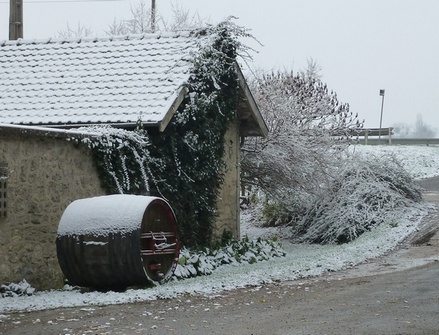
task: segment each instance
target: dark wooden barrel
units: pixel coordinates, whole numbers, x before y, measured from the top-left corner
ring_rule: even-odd
[[[56,242],[58,260],[62,271],[70,284],[80,286],[101,289],[123,289],[130,286],[149,285],[163,281],[171,276],[177,264],[180,247],[177,230],[177,223],[173,210],[165,200],[156,197],[129,195],[111,195],[77,200],[71,203],[65,210],[60,220]]]

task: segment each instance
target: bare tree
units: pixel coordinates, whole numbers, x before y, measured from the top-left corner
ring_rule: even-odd
[[[120,19],[114,18],[113,22],[109,24],[105,34],[110,36],[119,35],[137,34],[150,33],[158,31],[168,31],[191,30],[204,26],[208,21],[202,18],[196,13],[194,14],[180,6],[172,6],[172,19],[166,20],[157,12],[153,14],[150,7],[146,4],[144,0],[140,0],[137,4],[131,7],[131,18],[127,19]],[[76,29],[71,29],[68,23],[66,29],[58,32],[58,36],[63,38],[84,37],[93,35],[91,28],[84,26],[79,23]]]
[[[174,6],[173,4],[172,9],[173,15],[171,21],[166,21],[162,19],[163,26],[163,30],[169,31],[188,30],[192,30],[203,26],[208,23],[206,19],[201,18],[198,13],[192,13],[188,10],[185,9],[181,6]]]
[[[131,8],[132,18],[126,21],[128,26],[129,31],[133,33],[144,33],[153,32],[152,20],[152,15],[157,13],[153,13],[151,8],[142,0],[137,3],[137,5]]]
[[[425,123],[421,114],[418,114],[416,121],[412,126],[402,123],[395,124],[394,127],[395,137],[404,138],[433,138],[436,136],[437,130],[431,126]]]
[[[321,68],[317,61],[312,58],[308,58],[307,61],[307,68],[304,70],[300,71],[300,75],[303,79],[308,80],[321,80],[322,76],[321,75]]]
[[[412,127],[404,123],[398,123],[393,125],[393,130],[396,138],[410,138],[411,136],[412,130],[413,132]]]
[[[418,114],[414,129],[412,136],[415,138],[431,138],[435,137],[436,130],[430,126],[424,123],[423,119],[421,114]]]
[[[108,26],[108,30],[105,30],[105,33],[110,36],[122,35],[126,35],[129,34],[126,24],[124,20],[117,20],[115,17],[112,23]]]
[[[131,18],[127,20],[122,19],[118,20],[115,18],[112,24],[107,28],[109,29],[105,32],[109,35],[121,35],[134,34],[149,33],[153,32],[152,25],[152,11],[146,3],[142,0],[140,0],[136,5],[131,7]]]
[[[76,29],[72,29],[69,24],[68,22],[66,25],[66,29],[58,32],[58,37],[65,38],[70,38],[85,37],[93,35],[93,33],[90,27],[87,27],[82,25],[78,22]]]
[[[120,35],[133,34],[150,33],[158,31],[167,31],[190,30],[203,26],[207,21],[203,19],[196,13],[194,14],[180,6],[172,6],[172,18],[170,21],[166,21],[161,15],[158,15],[158,11],[155,13],[141,0],[136,6],[131,8],[132,19],[124,20],[117,20],[115,19],[106,32],[109,35]]]

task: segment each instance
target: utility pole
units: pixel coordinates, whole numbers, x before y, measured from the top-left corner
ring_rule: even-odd
[[[156,27],[156,0],[151,0],[151,29],[152,33],[155,33]]]
[[[384,101],[385,91],[384,89],[380,89],[380,95],[382,98],[381,110],[380,121],[379,138],[379,142],[377,143],[380,143],[381,135],[382,122],[383,112]]]
[[[23,0],[10,0],[10,8],[9,31],[9,39],[12,40],[16,40],[20,38],[23,38]]]

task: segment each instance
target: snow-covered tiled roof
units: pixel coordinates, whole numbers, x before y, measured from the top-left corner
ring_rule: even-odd
[[[67,126],[104,123],[111,124],[134,124],[140,119],[143,123],[161,126],[163,121],[169,121],[169,116],[181,101],[184,94],[183,84],[189,79],[191,66],[191,53],[197,49],[197,38],[185,33],[177,34],[141,35],[115,38],[61,40],[57,39],[28,41],[0,41],[0,123],[32,125]]]

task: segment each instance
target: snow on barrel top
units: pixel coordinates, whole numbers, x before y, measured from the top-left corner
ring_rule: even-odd
[[[144,214],[149,204],[153,201],[160,198],[147,196],[130,195],[116,194],[117,195],[102,196],[84,199],[80,199],[73,202],[67,207],[62,216],[58,228],[58,235],[77,235],[88,234],[98,236],[107,236],[112,233],[124,233],[133,231],[140,228]]]

